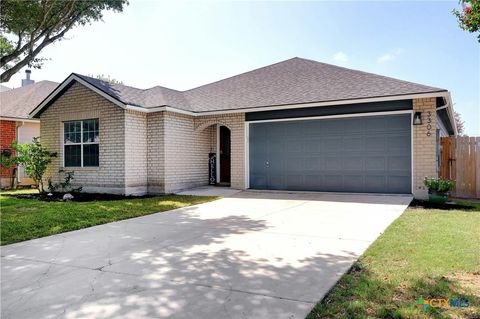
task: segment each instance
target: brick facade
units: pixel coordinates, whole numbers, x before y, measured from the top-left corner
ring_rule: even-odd
[[[147,193],[147,176],[148,178],[147,164],[148,160],[147,155],[147,117],[146,113],[127,110],[125,113],[125,192],[128,194],[143,194]]]
[[[206,116],[201,116],[195,117],[195,131],[198,132],[202,131],[206,127],[216,124],[220,124],[229,128],[231,132],[231,187],[238,189],[245,189],[245,132],[245,113],[236,113],[234,114],[230,114]],[[215,137],[214,142],[216,147],[216,139]]]
[[[208,184],[208,153],[217,152],[217,135],[218,125],[224,125],[231,130],[231,188],[246,189],[245,136],[245,113],[202,116],[192,116],[167,111],[147,113],[123,109],[80,84],[75,83],[52,104],[41,116],[41,129],[42,143],[51,150],[60,154],[50,166],[46,176],[52,176],[54,181],[59,181],[62,177],[58,171],[63,168],[63,121],[98,118],[100,125],[100,159],[99,167],[91,168],[66,168],[75,172],[75,183],[83,186],[85,191],[95,191],[128,194],[169,193],[189,188]],[[412,170],[412,193],[419,198],[426,198],[427,192],[423,184],[423,177],[437,177],[436,158],[436,98],[431,98],[413,99],[413,110],[422,112],[423,125],[412,126],[413,165]]]
[[[47,108],[41,116],[41,129],[42,143],[50,150],[58,153],[59,157],[54,159],[46,174],[46,178],[51,177],[54,182],[60,181],[64,176],[58,171],[62,169],[75,172],[74,184],[83,187],[85,191],[118,193],[125,194],[169,193],[184,189],[208,184],[208,154],[216,151],[216,136],[217,124],[225,125],[231,129],[232,158],[231,163],[231,187],[243,189],[245,187],[244,152],[244,114],[196,117],[170,112],[145,113],[123,109],[80,84],[76,83]],[[92,119],[98,117],[100,128],[100,144],[99,167],[63,167],[63,121]]]
[[[11,149],[11,145],[16,139],[16,121],[10,121],[0,120],[0,133],[1,131],[0,140],[1,140],[0,145],[0,152],[6,149]],[[1,185],[4,186],[9,185],[10,181],[9,180],[9,170],[4,167],[0,167],[0,173],[2,181]]]
[[[421,112],[422,120],[422,125],[413,125],[412,133],[413,143],[413,165],[412,170],[413,178],[412,193],[417,198],[424,199],[428,198],[428,192],[423,183],[423,177],[438,177],[436,162],[436,98],[424,98],[422,99],[413,99],[413,112]]]
[[[83,187],[85,191],[117,193],[121,194],[125,193],[125,125],[126,121],[125,111],[106,99],[80,84],[76,82],[41,114],[41,128],[40,133],[42,144],[47,147],[50,151],[57,152],[58,157],[54,158],[46,173],[45,178],[51,177],[54,182],[60,181],[63,177],[59,170],[64,169],[63,158],[63,122],[66,121],[98,118],[100,127],[99,135],[100,139],[99,154],[99,167],[67,167],[66,170],[75,172],[74,178],[74,184]]]

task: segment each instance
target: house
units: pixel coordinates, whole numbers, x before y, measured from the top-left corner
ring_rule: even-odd
[[[39,119],[33,119],[28,116],[31,111],[55,89],[58,83],[47,81],[42,81],[35,83],[30,77],[31,71],[26,69],[26,79],[22,79],[22,86],[18,88],[13,89],[3,86],[0,92],[0,120],[1,136],[0,153],[5,154],[12,153],[11,146],[14,141],[21,143],[27,143],[32,141],[33,137],[38,137],[40,134],[40,123]],[[17,171],[17,185],[30,185],[34,182],[25,175],[23,168],[19,167]],[[1,187],[10,186],[10,182],[8,169],[2,167],[0,172],[1,174]]]
[[[49,168],[48,175],[61,180],[61,169],[75,171],[75,181],[87,191],[127,194],[169,193],[188,188],[214,183],[240,189],[261,189],[307,191],[414,194],[418,198],[427,197],[422,181],[425,176],[438,176],[439,137],[456,134],[451,98],[447,90],[299,58],[288,60],[185,91],[179,91],[159,86],[143,90],[123,85],[111,84],[73,73],[30,113],[32,117],[41,120],[42,143],[60,155]]]

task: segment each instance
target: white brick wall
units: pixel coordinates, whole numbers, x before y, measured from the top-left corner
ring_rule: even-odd
[[[231,187],[238,189],[245,189],[245,113],[237,113],[235,114],[230,114],[195,117],[195,125],[196,131],[200,131],[204,128],[217,123],[228,127],[231,132]]]
[[[76,82],[41,115],[41,142],[50,150],[58,153],[59,157],[55,158],[47,171],[46,178],[50,176],[57,182],[63,177],[58,171],[63,168],[63,121],[98,118],[100,125],[100,162],[98,168],[66,168],[75,172],[75,184],[84,187],[84,191],[91,191],[134,194],[153,193],[168,193],[183,189],[208,184],[208,153],[216,151],[217,124],[226,125],[231,131],[231,187],[245,190],[245,117],[243,113],[194,117],[171,112],[143,113],[132,111],[126,111]],[[427,198],[427,191],[423,185],[423,177],[437,177],[435,154],[436,106],[435,98],[413,99],[414,112],[421,111],[423,124],[413,126],[413,195],[418,198]],[[430,136],[426,135],[430,127]]]
[[[130,195],[145,194],[147,193],[147,164],[148,160],[147,155],[147,117],[146,113],[127,110],[125,113],[125,192]]]
[[[165,187],[164,191],[168,193],[184,189],[208,184],[208,154],[211,150],[212,126],[200,131],[194,131],[194,117],[170,112],[164,112],[164,119],[165,164],[164,166],[165,178]]]
[[[165,162],[164,139],[164,112],[156,112],[147,114],[147,167],[148,175],[147,177],[148,193],[165,193],[165,173],[164,166]]]
[[[413,165],[412,169],[413,179],[413,187],[412,191],[415,198],[424,199],[428,199],[428,192],[423,183],[424,177],[438,177],[436,166],[436,98],[425,98],[421,99],[413,99],[413,112],[422,112],[422,125],[413,125]]]
[[[45,178],[52,177],[53,181],[58,182],[62,177],[58,170],[63,169],[63,121],[98,118],[100,127],[99,167],[89,167],[65,168],[66,170],[75,172],[74,184],[82,186],[85,191],[100,192],[125,193],[125,153],[124,149],[125,137],[125,114],[123,110],[109,101],[80,84],[76,82],[46,110],[41,115],[41,143],[51,151],[57,152],[58,157],[54,159],[47,171]]]

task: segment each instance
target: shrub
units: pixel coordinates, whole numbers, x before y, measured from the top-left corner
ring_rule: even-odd
[[[427,187],[429,191],[433,191],[442,193],[446,193],[451,191],[453,189],[454,185],[454,181],[449,180],[447,179],[435,178],[431,178],[425,177],[423,182],[426,187]]]
[[[54,153],[49,151],[41,145],[38,138],[34,138],[32,143],[20,144],[15,144],[15,148],[17,152],[16,163],[23,166],[27,175],[34,180],[39,187],[40,188],[40,192],[44,192],[44,187],[42,178],[45,173],[48,166],[52,160],[52,158],[58,156]]]
[[[48,180],[48,190],[53,193],[58,191],[65,192],[80,192],[82,191],[82,187],[78,187],[76,188],[72,187],[71,183],[74,178],[74,172],[72,171],[68,171],[60,170],[59,173],[63,173],[65,174],[64,179],[64,181],[59,183],[53,183],[50,177]]]

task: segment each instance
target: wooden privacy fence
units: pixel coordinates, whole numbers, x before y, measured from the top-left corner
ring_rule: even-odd
[[[455,186],[452,195],[456,197],[467,198],[480,198],[480,137],[445,137],[441,139],[440,177],[448,179],[455,180]]]

